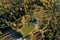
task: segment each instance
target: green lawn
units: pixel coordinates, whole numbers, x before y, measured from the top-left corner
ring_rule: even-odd
[[[27,26],[28,25],[23,25],[23,26],[20,30],[21,34],[22,32],[23,37],[27,36],[31,31],[35,28],[33,24],[31,22],[31,24]]]
[[[27,25],[23,25],[23,27],[22,28],[17,30],[19,32],[23,35],[23,37],[27,36],[30,32],[34,30],[35,27],[34,24],[30,23],[27,27]]]
[[[0,38],[3,34],[0,30]]]

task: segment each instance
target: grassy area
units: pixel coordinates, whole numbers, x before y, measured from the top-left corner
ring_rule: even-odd
[[[3,33],[0,31],[0,35],[1,37]]]
[[[33,24],[31,22],[31,24],[27,26],[28,25],[23,25],[23,26],[20,30],[21,34],[22,32],[23,37],[27,36],[31,31],[35,28]]]

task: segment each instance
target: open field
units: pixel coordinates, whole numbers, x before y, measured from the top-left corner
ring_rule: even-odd
[[[23,36],[24,37],[28,35],[32,30],[33,32],[34,27],[35,29],[34,24],[30,23],[32,24],[27,25],[23,25],[23,27],[19,30],[17,31],[20,31]]]

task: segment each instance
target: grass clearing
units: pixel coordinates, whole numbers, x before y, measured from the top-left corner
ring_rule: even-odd
[[[27,27],[27,25],[23,25],[23,26],[20,30],[21,34],[22,32],[23,37],[27,36],[32,30],[33,32],[34,27],[35,29],[34,24],[30,23]]]

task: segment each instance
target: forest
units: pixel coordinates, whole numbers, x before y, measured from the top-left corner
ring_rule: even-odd
[[[23,35],[23,38],[27,38],[27,40],[60,40],[60,8],[59,10],[60,6],[60,0],[0,0],[0,35],[1,37],[4,33],[3,34],[2,30],[7,28],[10,27],[15,31],[15,32],[20,33]]]

